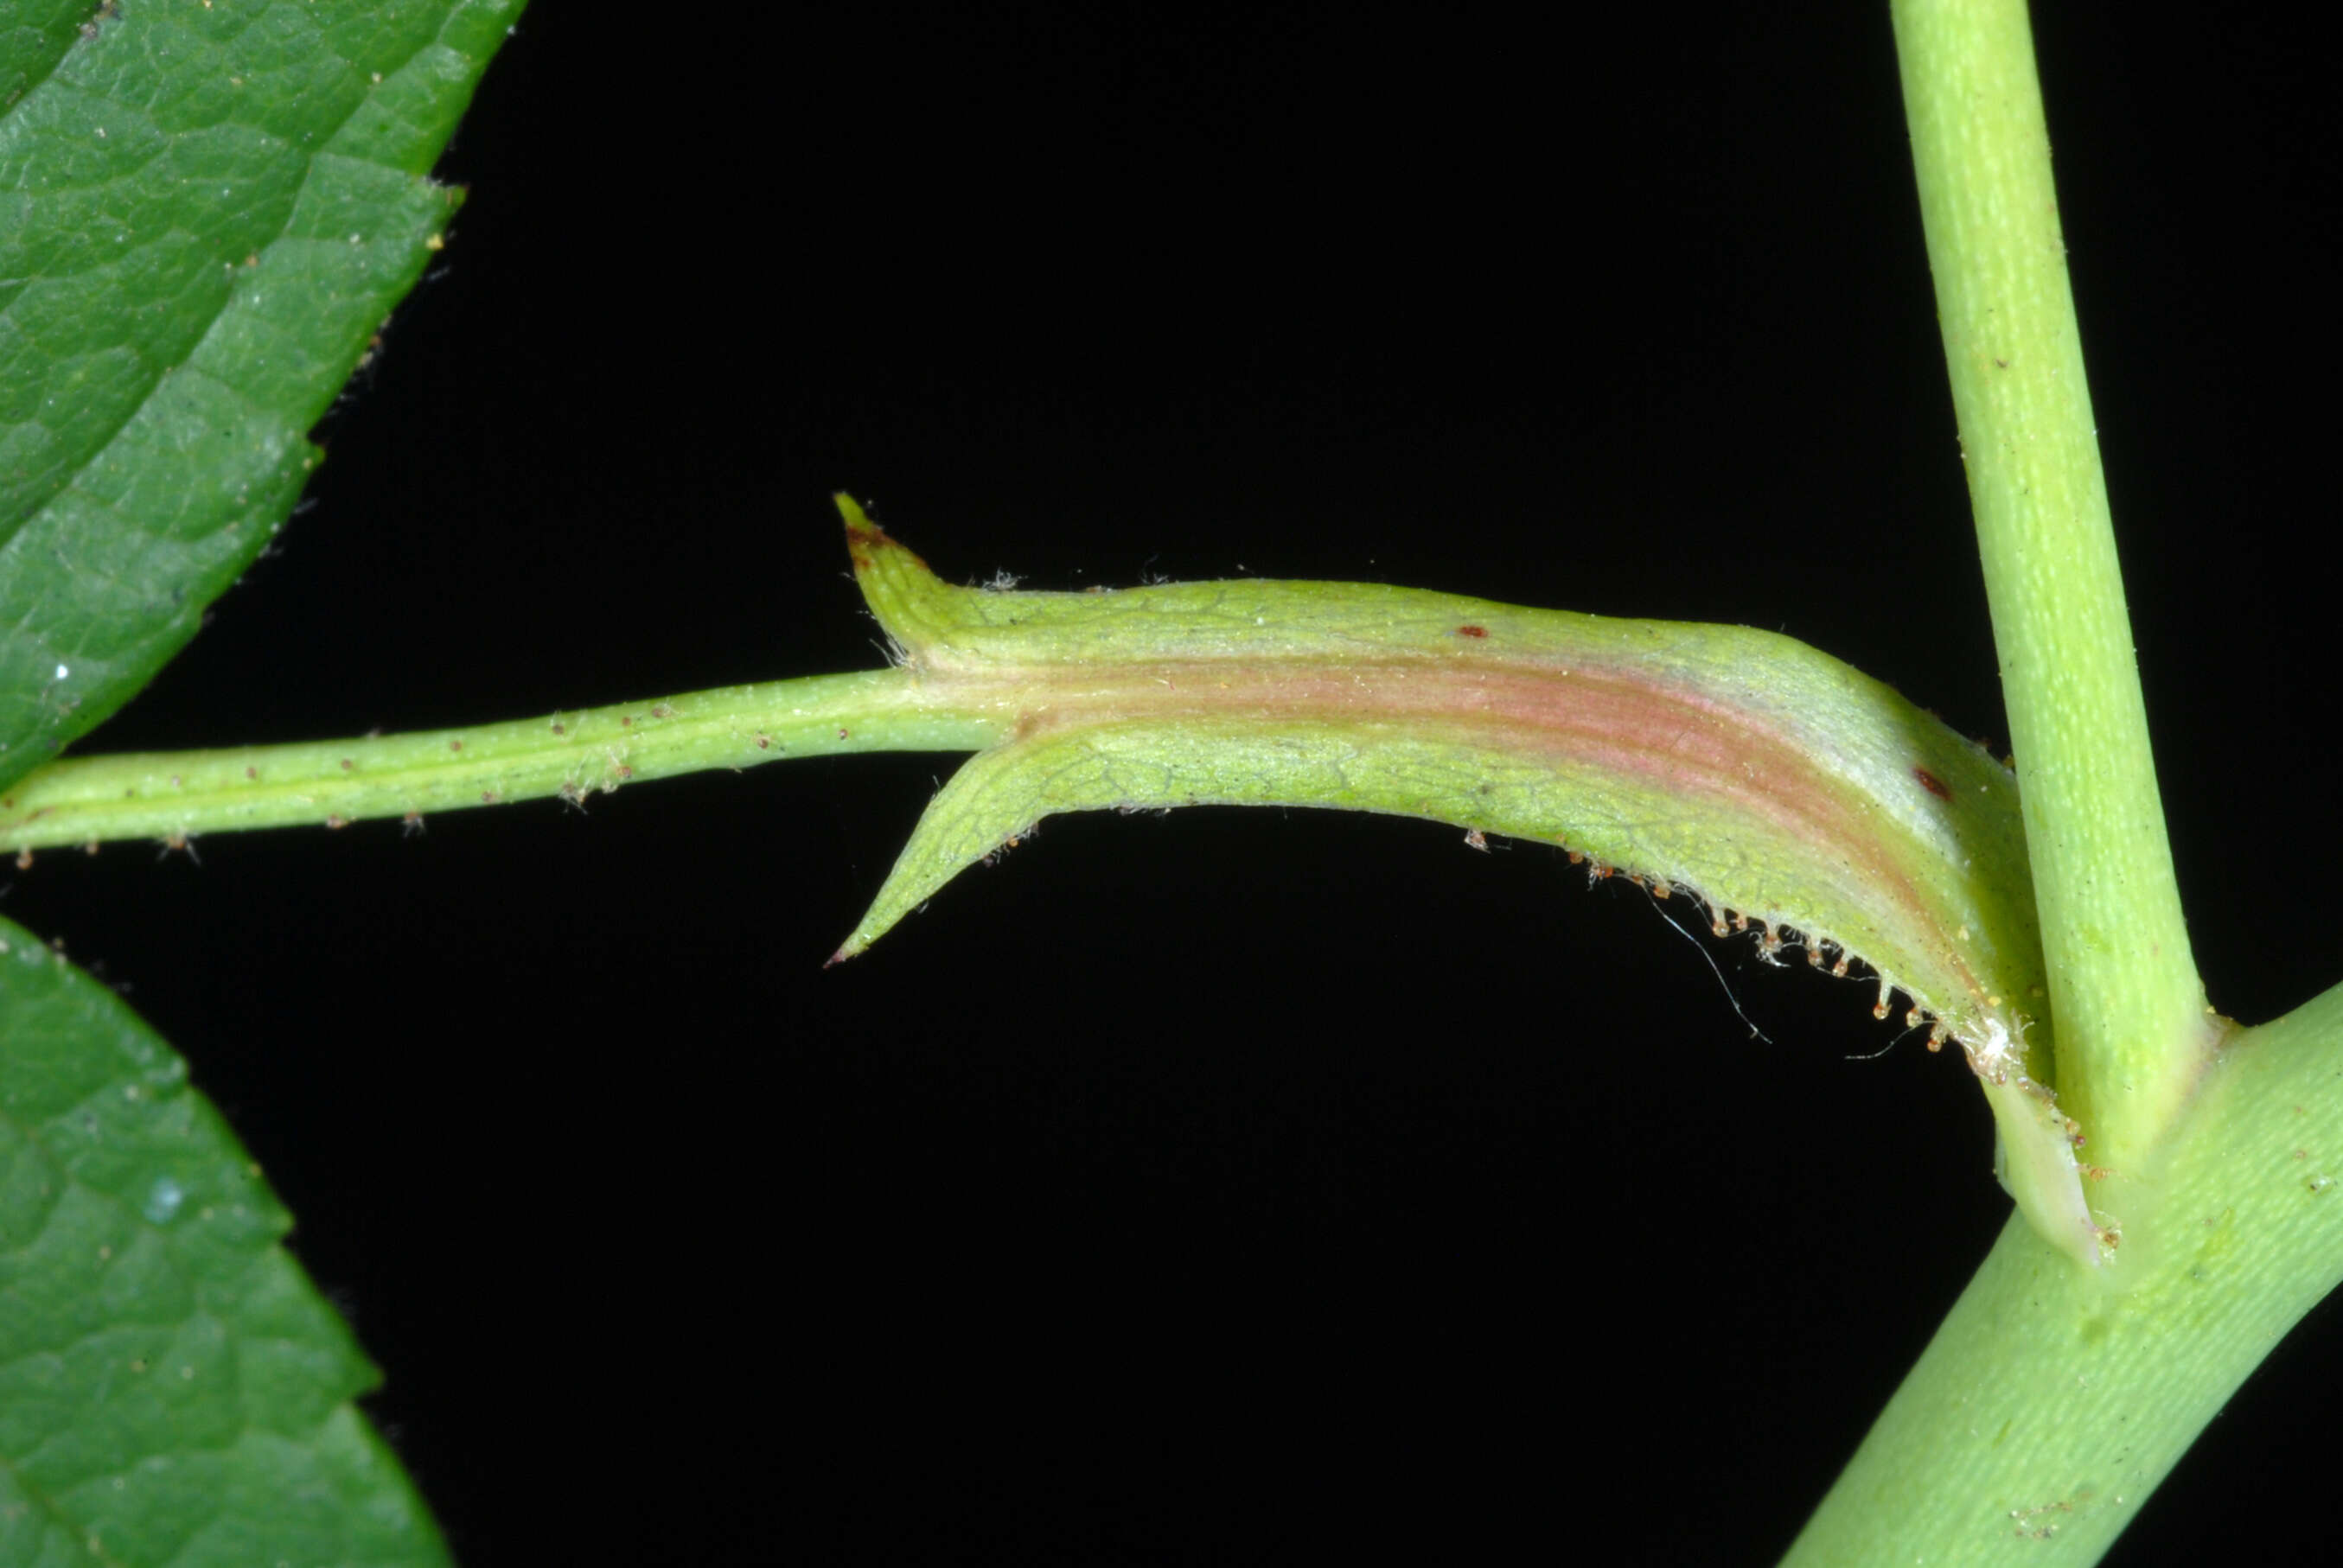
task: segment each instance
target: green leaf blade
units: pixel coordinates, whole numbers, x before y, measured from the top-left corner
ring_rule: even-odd
[[[14,925],[0,921],[0,1561],[240,1565],[277,1561],[433,1564],[447,1560],[442,1543],[405,1476],[349,1402],[378,1380],[345,1325],[277,1244],[291,1221],[216,1111],[187,1085],[185,1063],[115,996]]]
[[[420,276],[458,198],[426,177],[518,2],[344,4],[138,5],[85,28],[43,75],[48,30],[14,35],[11,68],[32,85],[0,116],[0,787],[45,760],[126,701],[196,632],[206,605],[235,580],[287,516],[318,456],[306,434],[338,393],[383,318]]]
[[[91,9],[85,0],[47,0],[44,3],[17,5],[0,17],[0,114],[5,114],[33,88],[47,78],[75,43]]]

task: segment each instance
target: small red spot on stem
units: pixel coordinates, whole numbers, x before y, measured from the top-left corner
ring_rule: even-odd
[[[1463,625],[1456,628],[1456,635],[1475,638],[1484,638],[1487,635],[1486,628],[1477,625]]]
[[[450,739],[449,746],[451,752],[460,752],[464,747],[461,739]]]
[[[1946,785],[1926,769],[1916,765],[1912,770],[1915,777],[1928,791],[1942,799],[1950,800],[1953,794]]]

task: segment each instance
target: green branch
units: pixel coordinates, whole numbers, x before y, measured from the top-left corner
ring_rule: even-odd
[[[2003,1237],[1791,1553],[1792,1563],[2095,1562],[2235,1389],[2291,1326],[2343,1277],[2343,1100],[2335,1095],[2335,1051],[2343,1045],[2343,988],[2265,1028],[2241,1030],[2207,1014],[2184,928],[2158,797],[2060,236],[2041,100],[2023,0],[1896,0],[1894,14],[1927,240],[2020,775],[2025,827],[2057,1038],[2056,1088],[2111,1176],[2100,1191],[2124,1241],[2116,1269],[2075,1270],[2014,1226]]]
[[[1788,1564],[1956,1563],[2087,1564],[2096,1562],[2241,1382],[2306,1312],[2343,1280],[2343,1100],[2333,1091],[2343,1046],[2343,986],[2280,1020],[2240,1034],[2207,1073],[2190,1108],[2188,1138],[2178,1141],[2160,1173],[2157,1223],[2128,1234],[2117,1267],[2098,1272],[2074,1269],[2014,1222],[2002,1237],[1791,1553]]]
[[[2057,1087],[2064,1107],[2084,1125],[2093,1162],[2137,1177],[2205,1067],[2218,1032],[2207,1018],[2182,916],[2153,765],[2053,187],[2048,142],[2024,0],[1896,0],[1893,11],[1927,244],[1998,649],[2058,1039]]]

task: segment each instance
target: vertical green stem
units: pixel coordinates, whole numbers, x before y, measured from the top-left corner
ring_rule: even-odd
[[[2047,966],[2061,1104],[2090,1139],[2086,1159],[2128,1177],[2148,1158],[2199,1074],[2214,1039],[2182,918],[2153,766],[2053,186],[2048,142],[2025,0],[1894,0],[1893,12],[1926,232],[1997,645]]]

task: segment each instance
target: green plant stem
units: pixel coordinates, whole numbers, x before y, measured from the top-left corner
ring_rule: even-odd
[[[631,782],[713,768],[739,768],[785,758],[878,750],[970,750],[991,745],[1004,731],[1002,719],[936,700],[899,668],[729,688],[478,727],[321,742],[69,759],[48,765],[0,796],[0,845],[21,849],[135,838],[176,842],[205,832],[300,824],[337,827],[354,821],[546,798],[583,799]]]
[[[2097,1560],[2232,1392],[2303,1315],[2343,1278],[2343,1101],[2333,1091],[2343,1038],[2343,986],[2278,1021],[2237,1034],[2209,1071],[2191,1108],[2188,1131],[2161,1171],[2155,1226],[2125,1248],[2116,1270],[2077,1270],[2014,1220],[1785,1561],[1792,1564],[2088,1563]]]
[[[2056,1031],[2056,1084],[2063,1109],[2083,1125],[2093,1163],[2139,1175],[2206,1064],[2219,1030],[2207,1019],[2180,908],[2155,774],[2059,225],[2042,102],[2024,0],[1896,0],[1893,12],[1926,238],[2001,666]]]
[[[1795,1546],[1792,1563],[2095,1562],[2244,1377],[2343,1274],[2343,1102],[2333,1094],[2332,1052],[2343,1040],[2343,988],[2259,1030],[2208,1018],[2182,920],[2147,731],[2057,217],[2042,106],[2023,0],[1895,0],[1893,10],[1928,246],[2002,668],[2056,1039],[2056,1088],[2107,1178],[2097,1190],[2125,1242],[2114,1270],[2080,1271],[2011,1225]]]

